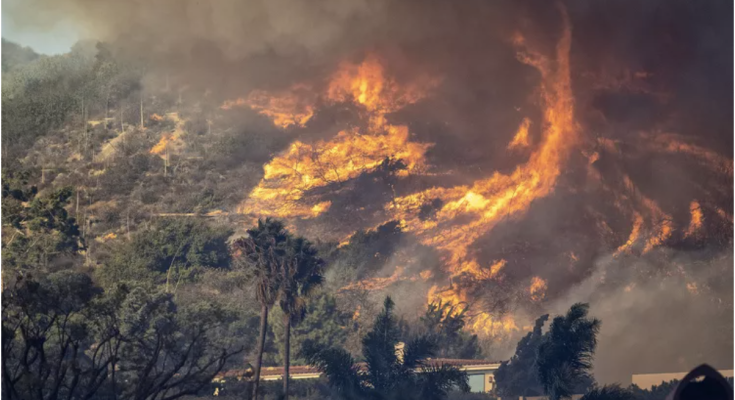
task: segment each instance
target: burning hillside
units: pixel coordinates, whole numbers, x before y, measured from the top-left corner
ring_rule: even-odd
[[[584,276],[583,267],[599,254],[610,253],[614,257],[641,257],[663,247],[674,248],[706,242],[715,232],[702,225],[705,220],[709,227],[731,224],[732,212],[727,205],[727,182],[732,179],[732,161],[684,136],[660,133],[656,130],[637,132],[621,140],[596,136],[577,119],[570,61],[573,29],[565,8],[560,7],[561,29],[554,47],[535,45],[518,30],[508,40],[519,64],[532,67],[538,79],[527,108],[538,112],[519,112],[520,122],[516,129],[503,135],[512,138],[505,147],[518,153],[510,157],[517,163],[506,171],[488,169],[478,178],[459,185],[451,183],[460,174],[432,161],[426,152],[442,150],[411,132],[410,124],[391,122],[402,109],[435,96],[443,77],[417,73],[402,82],[389,75],[381,58],[369,53],[361,63],[341,62],[325,82],[297,84],[285,92],[252,91],[247,100],[226,101],[223,109],[238,103],[272,119],[274,125],[283,129],[305,127],[313,117],[334,104],[346,104],[354,109],[348,127],[328,139],[295,142],[265,165],[265,177],[240,207],[240,212],[256,217],[269,216],[283,218],[308,232],[318,225],[320,237],[348,238],[355,224],[335,225],[334,220],[360,220],[359,230],[398,220],[403,231],[416,235],[420,242],[438,250],[445,264],[441,271],[425,271],[419,266],[407,268],[398,260],[388,274],[348,285],[345,290],[358,287],[370,290],[389,290],[391,283],[420,280],[429,282],[427,301],[441,300],[470,305],[474,312],[471,327],[477,333],[493,336],[513,334],[529,321],[517,321],[512,310],[525,303],[538,305],[559,295],[570,282],[551,275],[568,275],[572,282]],[[494,252],[481,245],[507,228],[518,231],[517,238],[502,238],[503,246],[533,242],[533,233],[526,237],[521,226],[530,209],[556,211],[542,202],[550,197],[581,204],[572,222],[586,223],[575,228],[587,238],[582,242],[553,245],[558,253],[543,255],[566,265],[566,271],[538,270],[522,260],[535,250]],[[699,187],[702,198],[686,198],[665,208],[637,186],[635,171],[626,171],[632,160],[648,154],[661,154],[681,165],[697,165],[718,187]],[[382,207],[353,207],[342,200],[349,193],[368,189],[355,182],[386,167],[390,170],[382,178],[388,190]],[[636,73],[638,79],[648,78],[648,73]],[[630,87],[618,82],[614,89]],[[679,271],[686,280],[691,272]]]
[[[459,2],[383,1],[232,1],[158,0],[147,3],[106,0],[28,0],[27,20],[42,21],[35,8],[72,16],[115,46],[116,55],[145,60],[155,78],[166,81],[165,97],[178,98],[176,111],[156,123],[171,125],[145,151],[162,160],[167,177],[170,158],[185,167],[204,152],[227,172],[189,174],[213,186],[237,186],[240,191],[227,192],[228,208],[250,222],[266,216],[285,220],[289,229],[316,241],[338,243],[337,254],[358,254],[369,261],[333,263],[330,269],[360,270],[336,286],[339,293],[392,293],[413,312],[438,299],[467,307],[471,331],[510,345],[540,314],[566,309],[571,301],[591,302],[593,314],[607,312],[600,345],[604,354],[606,333],[659,334],[657,312],[678,320],[683,316],[731,333],[733,204],[731,11],[730,2],[699,4],[687,0],[595,2],[572,0],[556,2],[467,0]],[[683,321],[670,330],[672,344],[695,335],[703,345],[688,355],[722,354],[709,343],[733,345],[728,340],[705,340]],[[236,139],[214,148],[211,137],[220,133]],[[642,351],[640,343],[625,343],[631,353]],[[228,153],[227,163],[215,159],[222,153]],[[199,136],[198,148],[186,141]],[[381,245],[362,246],[371,239]]]

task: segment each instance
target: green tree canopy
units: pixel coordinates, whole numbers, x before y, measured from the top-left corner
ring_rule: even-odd
[[[36,188],[27,186],[26,173],[3,175],[2,192],[3,233],[2,244],[4,267],[8,270],[50,270],[71,262],[70,258],[74,256],[82,246],[79,229],[74,218],[69,215],[65,208],[68,204],[73,193],[71,188],[62,188],[37,196]]]
[[[337,298],[329,293],[321,291],[306,304],[306,311],[303,319],[292,327],[292,347],[299,350],[305,341],[309,341],[316,345],[323,346],[343,346],[351,329],[352,314],[345,312],[338,307]],[[283,365],[283,354],[282,347],[283,343],[284,325],[280,318],[276,317],[272,327],[279,352],[275,360],[278,365]],[[293,354],[293,364],[306,364],[306,359],[297,354]]]
[[[149,229],[136,232],[129,241],[118,243],[113,249],[112,255],[100,272],[104,282],[135,281],[150,279],[158,283],[167,283],[172,286],[180,279],[187,279],[200,268],[229,268],[231,260],[227,241],[232,232],[226,228],[211,226],[205,222],[197,219],[172,219],[160,219]]]

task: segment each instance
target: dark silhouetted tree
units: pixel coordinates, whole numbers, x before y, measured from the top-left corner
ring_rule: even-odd
[[[269,218],[264,220],[259,220],[256,227],[247,231],[249,237],[240,239],[234,242],[232,251],[238,266],[245,270],[249,276],[249,280],[254,285],[256,297],[261,307],[260,327],[257,351],[253,389],[253,398],[257,397],[268,323],[268,312],[277,300],[282,279],[281,275],[282,265],[288,250],[287,246],[289,239],[289,235],[281,222]]]
[[[321,284],[323,280],[322,274],[324,265],[324,261],[319,257],[317,249],[307,240],[301,237],[290,237],[287,242],[283,262],[278,263],[281,267],[280,274],[279,303],[284,315],[284,368],[283,395],[287,399],[289,394],[288,390],[289,380],[291,323],[295,320],[299,321],[305,316],[307,298],[312,294],[313,290]]]
[[[570,397],[585,386],[589,387],[594,382],[590,372],[592,368],[592,362],[597,343],[596,337],[600,328],[600,320],[588,317],[589,304],[577,303],[572,306],[565,316],[556,316],[552,322],[549,331],[544,337],[538,348],[536,366],[540,381],[546,393],[551,400],[557,400]]]
[[[383,309],[376,319],[373,327],[363,339],[364,369],[357,365],[351,355],[343,349],[319,346],[307,341],[301,350],[306,359],[325,374],[330,383],[343,397],[351,399],[440,399],[445,398],[448,391],[458,388],[468,392],[467,375],[455,367],[445,365],[431,366],[426,364],[426,360],[436,354],[436,344],[427,336],[419,336],[411,340],[406,344],[402,353],[397,351],[400,334],[399,324],[393,313],[394,304],[389,297],[385,300]]]
[[[515,354],[507,361],[503,361],[494,375],[497,386],[497,394],[502,397],[539,396],[543,394],[543,388],[539,380],[535,365],[538,348],[544,337],[542,330],[544,325],[548,319],[550,315],[543,315],[536,320],[533,330],[520,340],[516,348]]]

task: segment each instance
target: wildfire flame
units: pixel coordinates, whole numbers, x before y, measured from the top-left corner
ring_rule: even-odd
[[[544,299],[546,290],[548,286],[546,281],[541,278],[537,276],[534,276],[531,281],[531,284],[529,288],[529,292],[532,300],[537,301]]]
[[[167,114],[167,118],[175,122],[176,124],[173,132],[169,132],[163,133],[158,143],[151,148],[150,154],[162,155],[166,149],[180,141],[180,139],[184,132],[184,128],[185,120],[182,120],[176,112]],[[164,118],[154,113],[151,118],[157,121],[162,121]]]
[[[275,126],[285,129],[291,125],[304,127],[314,114],[314,107],[313,102],[316,100],[309,94],[312,93],[310,86],[304,85],[295,85],[287,90],[276,93],[271,93],[261,90],[255,90],[250,93],[247,99],[241,98],[234,100],[226,101],[220,108],[227,110],[237,106],[241,107],[248,106],[260,114],[271,118]]]
[[[690,203],[690,210],[691,218],[690,223],[685,233],[685,237],[689,237],[694,235],[702,228],[703,218],[703,213],[698,201],[695,200]]]
[[[536,68],[541,74],[541,97],[544,109],[543,116],[543,136],[539,148],[534,151],[527,162],[521,165],[510,175],[495,174],[489,178],[477,181],[471,186],[463,186],[452,188],[435,188],[397,199],[387,209],[406,224],[407,229],[416,233],[425,243],[447,251],[451,274],[456,276],[477,263],[468,252],[468,246],[504,219],[520,215],[527,210],[533,201],[546,196],[552,192],[567,154],[577,140],[577,125],[574,119],[574,108],[569,69],[569,52],[571,41],[571,30],[564,12],[565,28],[556,49],[555,62],[526,47],[522,36],[518,35],[514,42],[521,47],[518,53],[518,60]],[[431,220],[423,221],[418,216],[418,210],[426,201],[441,199],[444,205]],[[508,320],[499,326],[495,320],[486,315],[475,319],[474,325],[483,322],[489,325],[480,330],[488,332],[499,333],[495,328],[501,326],[506,331],[518,328]],[[440,292],[435,287],[430,293],[430,298],[438,293],[446,300],[464,300],[455,287],[451,286]]]
[[[597,227],[616,256],[625,253],[645,254],[671,240],[675,228],[673,218],[654,201],[641,193],[630,178],[620,170],[612,181],[600,166],[609,155],[624,156],[630,147],[608,138],[582,138],[576,119],[570,72],[571,29],[566,12],[562,10],[563,30],[552,55],[534,49],[521,33],[512,37],[519,61],[536,69],[541,77],[537,93],[541,118],[525,116],[507,147],[526,159],[510,172],[497,172],[470,183],[456,186],[424,186],[419,190],[402,192],[382,207],[386,215],[382,222],[399,221],[403,230],[412,233],[421,243],[439,250],[447,267],[446,274],[435,274],[427,270],[417,275],[406,262],[396,267],[392,275],[367,279],[345,286],[342,290],[360,289],[381,290],[397,282],[449,278],[449,283],[433,282],[428,294],[428,302],[439,301],[470,307],[474,295],[463,282],[489,281],[500,283],[512,276],[507,269],[514,264],[502,259],[488,263],[480,261],[470,246],[505,221],[521,218],[535,202],[553,193],[568,162],[576,162],[573,151],[581,152],[590,183],[610,196],[612,206],[631,223],[626,241],[612,229],[618,226],[595,210],[591,210]],[[342,130],[330,139],[309,141],[297,140],[265,165],[263,179],[240,206],[239,212],[251,215],[296,219],[316,218],[329,210],[332,204],[321,197],[315,189],[337,187],[379,167],[388,160],[400,160],[405,166],[397,175],[430,175],[426,154],[433,144],[412,141],[408,126],[391,124],[389,115],[428,96],[439,80],[432,77],[419,77],[400,83],[390,75],[377,56],[369,56],[361,63],[342,62],[324,85],[297,85],[280,92],[252,91],[248,97],[224,104],[223,108],[246,106],[270,118],[278,127],[303,126],[317,113],[316,104],[352,103],[360,117],[360,124]],[[732,161],[677,135],[657,133],[643,133],[633,138],[642,142],[639,148],[660,153],[682,154],[712,170],[732,175]],[[519,330],[513,315],[474,311],[467,325],[473,332],[493,336],[505,336]],[[533,275],[518,292],[531,301],[542,302],[547,298],[548,281]],[[604,87],[631,87],[647,93],[649,72],[636,72],[605,83]],[[700,232],[703,222],[702,209],[695,200],[690,207],[691,219],[684,237]],[[567,262],[576,263],[588,255],[569,251]],[[732,217],[725,211],[715,207],[718,216],[732,222]],[[325,87],[322,93],[312,93],[315,87]],[[535,127],[533,141],[530,135],[531,124]]]
[[[516,149],[528,147],[530,144],[528,135],[529,135],[530,122],[531,122],[529,118],[524,118],[515,135],[512,141],[508,144],[508,149]]]
[[[641,215],[635,212],[635,217],[633,223],[633,227],[630,235],[628,240],[622,245],[618,248],[615,254],[616,255],[621,253],[630,251],[633,245],[638,239],[640,236],[641,230],[643,223],[643,219]]]
[[[368,114],[370,123],[367,132],[362,132],[357,128],[341,131],[332,139],[327,141],[322,140],[311,144],[296,140],[289,148],[266,165],[264,178],[241,207],[239,211],[246,214],[256,213],[263,216],[276,216],[282,218],[313,218],[328,210],[331,205],[327,202],[311,205],[302,203],[305,193],[316,188],[347,181],[379,166],[388,159],[400,159],[407,168],[397,173],[403,175],[425,168],[425,152],[432,144],[410,142],[410,134],[406,126],[388,124],[385,114],[395,111],[424,97],[430,85],[409,84],[405,87],[386,77],[383,68],[376,58],[370,57],[360,65],[343,63],[332,78],[324,96],[327,101],[334,102],[355,101]],[[279,118],[273,110],[264,108],[261,113],[274,117],[274,123]],[[277,101],[270,99],[262,104],[272,104]],[[259,92],[257,96],[266,96]]]

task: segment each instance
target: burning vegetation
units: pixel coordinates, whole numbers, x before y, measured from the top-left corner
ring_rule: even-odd
[[[489,336],[508,336],[520,329],[513,313],[492,308],[482,292],[491,282],[504,285],[509,297],[539,304],[552,298],[560,288],[538,275],[525,276],[527,289],[512,268],[524,268],[519,260],[486,261],[487,252],[478,252],[478,244],[493,236],[493,231],[523,219],[531,207],[541,207],[544,199],[562,194],[599,200],[580,211],[595,222],[598,249],[573,247],[562,250],[573,255],[570,266],[579,266],[577,252],[588,258],[601,251],[609,251],[614,257],[643,256],[659,248],[706,236],[703,205],[691,199],[689,222],[685,224],[639,188],[621,161],[649,151],[683,159],[704,169],[708,175],[723,182],[732,179],[732,160],[679,135],[646,132],[620,140],[592,136],[589,128],[580,123],[573,88],[570,55],[573,28],[564,6],[557,10],[561,18],[557,42],[551,47],[518,31],[509,36],[517,62],[533,69],[538,79],[531,101],[539,110],[522,115],[519,124],[505,147],[514,153],[515,167],[492,171],[459,185],[452,185],[452,179],[437,178],[457,173],[432,162],[430,153],[443,151],[436,144],[413,135],[409,124],[390,122],[404,109],[436,97],[444,76],[418,73],[401,80],[391,74],[382,58],[375,53],[367,53],[361,62],[340,62],[324,81],[300,82],[283,91],[253,90],[247,97],[223,103],[222,109],[245,106],[270,119],[277,128],[310,129],[310,123],[335,104],[353,107],[351,123],[329,139],[297,139],[264,166],[264,177],[239,207],[239,212],[254,217],[268,216],[285,219],[308,232],[310,224],[336,230],[328,236],[344,239],[353,233],[331,224],[325,219],[358,217],[334,208],[344,191],[362,189],[349,185],[375,173],[391,161],[395,162],[382,210],[372,207],[371,214],[359,218],[373,227],[397,220],[401,229],[440,253],[444,267],[439,271],[413,270],[395,262],[390,273],[347,284],[342,290],[382,291],[399,282],[426,281],[428,303],[439,300],[473,308],[471,330]],[[606,73],[586,75],[596,79],[589,90],[647,94],[666,100],[646,83],[654,76],[649,72],[628,73],[615,78]],[[715,220],[731,219],[730,214],[711,205],[707,213]],[[580,169],[587,169],[586,182],[574,188],[572,178]],[[580,155],[586,155],[584,166],[577,161]],[[523,304],[521,300],[505,300],[512,303]]]

